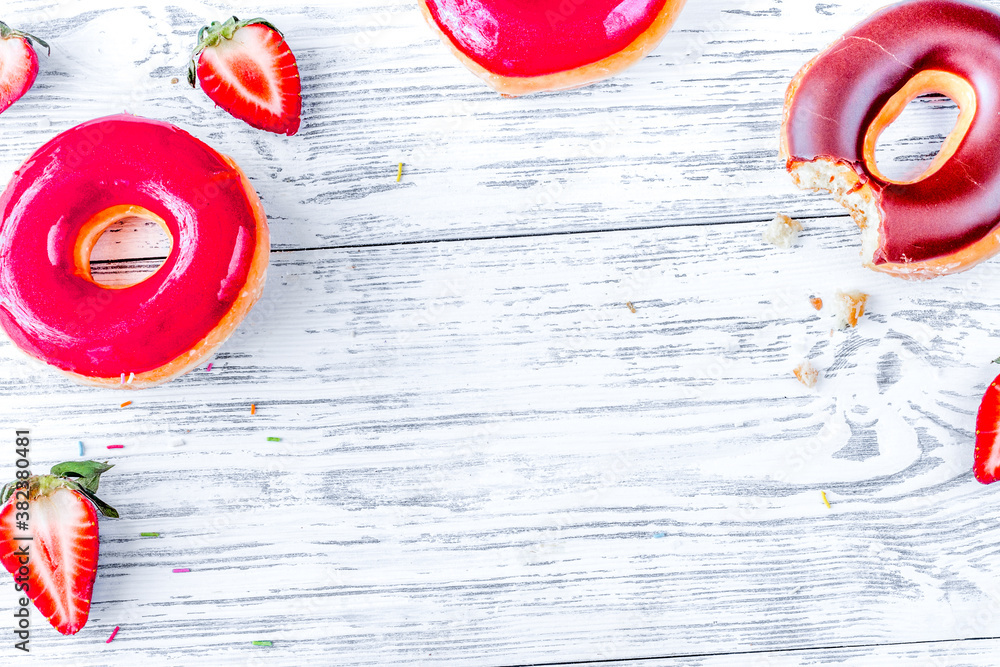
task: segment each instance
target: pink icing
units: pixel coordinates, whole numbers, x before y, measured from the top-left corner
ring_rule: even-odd
[[[624,49],[650,27],[664,7],[666,0],[425,0],[431,16],[459,50],[489,71],[507,77],[526,77],[546,75],[573,69],[599,61]]]
[[[249,274],[257,234],[254,210],[242,188],[240,172],[204,143],[168,123],[120,115],[86,122],[55,137],[24,162],[0,198],[0,325],[18,346],[31,355],[64,370],[92,377],[115,377],[152,370],[180,356],[208,334],[232,307]],[[74,247],[84,224],[98,213],[115,205],[140,205],[163,218],[173,239],[173,249],[163,266],[146,280],[125,289],[105,288],[75,274]]]

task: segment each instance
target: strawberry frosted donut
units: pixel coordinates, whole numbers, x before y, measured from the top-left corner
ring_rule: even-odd
[[[167,123],[120,115],[89,121],[59,135],[38,150],[16,173],[0,199],[0,325],[21,350],[84,383],[136,389],[167,381],[197,366],[228,338],[261,294],[269,255],[269,235],[266,217],[254,190],[238,166],[197,139]],[[111,225],[130,216],[156,221],[171,239],[170,255],[155,273],[136,284],[119,289],[96,284],[90,273],[90,254],[98,238]]]
[[[620,72],[636,62],[656,47],[674,23],[686,0],[418,0],[426,18],[465,65],[499,92],[512,97],[547,90],[560,90],[584,86]]]
[[[801,187],[829,191],[848,209],[862,231],[862,254],[867,267],[906,278],[928,278],[964,270],[1000,251],[1000,73],[1000,15],[981,5],[953,0],[916,0],[886,7],[858,25],[804,67],[790,85],[786,99],[781,149],[793,178]],[[955,127],[945,141],[938,156],[920,176],[904,182],[887,178],[875,164],[875,147],[880,133],[920,94],[937,92],[952,98],[961,110]]]

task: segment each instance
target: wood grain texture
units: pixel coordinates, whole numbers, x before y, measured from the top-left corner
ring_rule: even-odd
[[[713,656],[680,656],[673,658],[629,660],[623,661],[587,663],[595,667],[723,667],[731,666],[750,667],[784,667],[831,664],[840,665],[919,665],[933,667],[985,667],[994,665],[997,639],[986,640],[945,642],[927,642],[886,646],[866,646],[810,649],[805,651],[769,652],[752,652]]]
[[[784,253],[761,243],[757,227],[735,225],[277,254],[264,299],[209,372],[200,370],[168,385],[128,396],[136,403],[120,410],[121,392],[75,387],[16,359],[9,344],[0,347],[0,363],[14,375],[0,384],[9,421],[32,426],[37,465],[75,456],[78,438],[93,452],[124,442],[103,488],[109,500],[128,510],[124,520],[102,523],[104,549],[92,622],[71,645],[39,632],[38,651],[52,657],[99,647],[111,662],[126,654],[170,663],[194,652],[222,665],[260,657],[251,639],[275,639],[270,659],[380,665],[392,661],[516,664],[991,636],[997,600],[997,496],[971,478],[971,420],[986,382],[1000,301],[980,287],[989,270],[919,285],[858,269],[854,229],[838,218],[812,222],[798,249]],[[831,314],[812,310],[807,298],[855,287],[872,293],[870,311],[857,330],[831,334]],[[824,371],[817,391],[805,390],[790,373],[803,357]],[[102,645],[114,624],[125,628],[112,645]],[[162,532],[160,540],[139,539],[144,529]]]
[[[102,554],[91,622],[75,639],[58,638],[36,614],[33,663],[262,665],[517,664],[626,660],[635,665],[992,664],[1000,602],[996,493],[971,479],[972,421],[998,348],[997,262],[928,283],[908,283],[861,270],[854,226],[827,198],[795,191],[776,157],[783,90],[798,67],[871,9],[865,3],[691,2],[661,49],[624,75],[588,89],[516,100],[500,99],[452,60],[408,2],[356,0],[256,8],[284,29],[300,61],[306,98],[303,131],[293,139],[266,135],[227,117],[198,92],[176,83],[199,25],[246,9],[239,3],[184,0],[165,6],[105,0],[11,1],[3,19],[52,40],[54,48],[33,91],[0,117],[0,178],[10,174],[43,141],[83,120],[124,110],[175,122],[237,159],[253,180],[270,215],[275,251],[265,296],[213,363],[163,387],[130,394],[74,386],[0,342],[0,425],[32,429],[36,471],[76,455],[79,440],[90,457],[114,460],[101,489],[124,518],[102,522]],[[949,129],[943,100],[916,102],[909,131],[887,138],[885,161],[926,160]],[[97,257],[102,280],[126,282],[157,264],[155,247],[142,242],[110,246]],[[833,332],[830,310],[813,311],[809,296],[831,299],[839,288],[870,292],[869,313],[855,331]],[[782,252],[761,242],[762,223],[778,209],[802,216],[807,228],[797,248]],[[805,358],[822,371],[815,391],[797,384],[790,371]],[[0,610],[14,607],[12,586],[0,585]],[[12,646],[0,643],[0,662],[12,661]]]

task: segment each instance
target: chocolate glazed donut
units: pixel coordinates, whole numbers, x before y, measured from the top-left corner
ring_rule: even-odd
[[[908,278],[928,278],[964,270],[1000,251],[1000,15],[977,4],[955,0],[919,0],[895,4],[870,16],[806,65],[793,79],[786,97],[781,150],[793,179],[800,187],[831,192],[849,211],[863,232],[862,254],[869,268]],[[960,110],[958,121],[933,162],[920,176],[909,181],[894,181],[881,174],[873,156],[879,135],[915,97],[933,91],[954,99]]]

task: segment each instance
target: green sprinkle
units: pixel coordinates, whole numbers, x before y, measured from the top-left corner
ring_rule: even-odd
[[[161,535],[157,532],[141,532],[140,535],[142,537],[158,537]]]
[[[272,442],[280,442],[282,438],[278,437],[269,437],[268,436],[267,441]]]
[[[273,646],[273,645],[272,641],[252,641],[252,645],[257,646],[262,646],[269,647]]]

